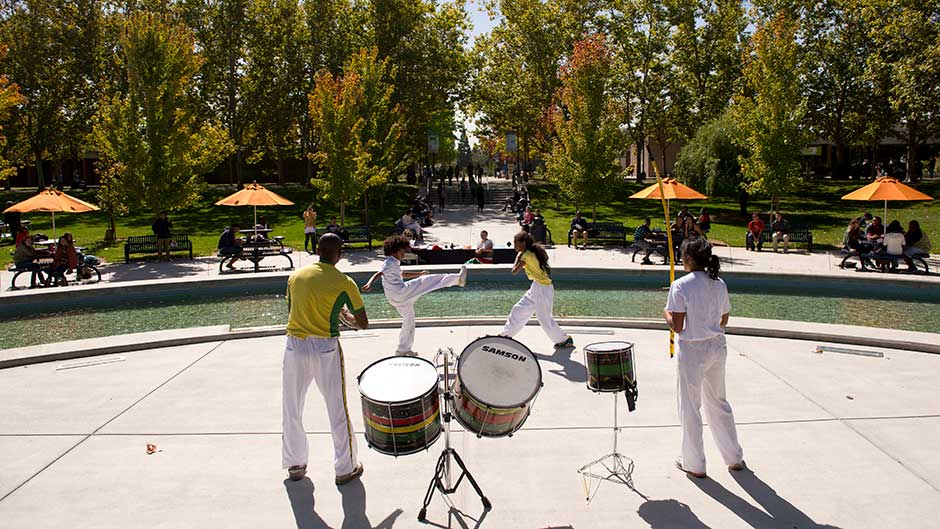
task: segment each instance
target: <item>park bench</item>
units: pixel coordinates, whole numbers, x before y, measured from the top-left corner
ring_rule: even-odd
[[[371,231],[369,226],[358,226],[354,227],[344,228],[344,233],[342,234],[345,245],[361,243],[365,243],[370,251],[373,247]]]
[[[628,246],[627,241],[627,228],[620,222],[595,222],[593,223],[587,223],[588,234],[590,242],[611,242],[618,243],[625,247]],[[567,245],[571,247],[572,239],[572,230],[569,228]]]
[[[242,271],[237,269],[233,270],[225,270],[224,266],[234,258],[247,261],[253,264],[253,272],[284,270],[293,270],[294,266],[291,256],[293,249],[290,247],[284,247],[282,241],[283,237],[276,237],[266,242],[268,244],[246,244],[242,249],[241,253],[237,255],[221,255],[219,265],[219,273]],[[288,268],[279,268],[272,266],[261,267],[260,264],[262,260],[269,257],[282,257],[286,259],[288,263]]]
[[[807,248],[808,252],[812,252],[813,240],[813,235],[809,227],[805,225],[795,224],[791,226],[789,233],[789,244],[798,243],[807,244]],[[762,233],[762,237],[761,237],[763,244],[772,244],[772,234],[769,223]],[[745,230],[745,246],[746,242],[747,233]]]
[[[125,262],[129,263],[131,259],[131,255],[138,254],[157,255],[157,239],[155,235],[147,235],[143,236],[131,236],[127,238],[124,248]],[[175,234],[170,236],[170,252],[189,252],[189,259],[193,259],[193,252],[192,243],[186,234]]]

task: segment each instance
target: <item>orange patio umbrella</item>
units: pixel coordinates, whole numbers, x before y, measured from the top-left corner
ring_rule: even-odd
[[[873,201],[884,201],[884,211],[883,222],[887,225],[887,201],[906,201],[933,200],[932,197],[900,182],[896,179],[891,177],[879,177],[873,182],[842,197],[842,200]]]
[[[657,182],[630,196],[631,199],[661,199],[672,200],[676,199],[685,200],[696,200],[707,199],[708,197],[689,187],[679,182],[674,178],[667,178],[662,180],[661,184]]]
[[[32,197],[8,208],[3,212],[17,212],[24,213],[40,211],[52,213],[53,240],[56,235],[55,220],[55,212],[70,212],[77,213],[100,210],[97,206],[68,195],[54,188],[51,187],[44,190]]]
[[[262,185],[255,182],[247,185],[243,189],[215,203],[216,205],[231,206],[242,206],[249,205],[254,206],[254,224],[257,225],[257,206],[285,206],[294,205],[293,202],[267,189]]]
[[[651,199],[660,200],[662,204],[666,226],[667,244],[670,267],[669,281],[670,285],[675,281],[675,258],[673,246],[672,232],[670,225],[669,201],[674,199],[697,200],[704,199],[708,197],[679,182],[674,178],[662,179],[655,159],[651,149],[647,145],[647,152],[656,176],[657,182],[630,196],[631,199]],[[670,334],[669,353],[671,359],[674,355],[675,339],[673,332],[670,328]]]

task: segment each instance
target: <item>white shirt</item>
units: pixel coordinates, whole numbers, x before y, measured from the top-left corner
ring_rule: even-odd
[[[905,239],[903,234],[899,232],[892,232],[884,235],[884,244],[886,248],[886,253],[890,255],[899,255],[903,254],[903,250],[905,243]]]
[[[385,261],[382,264],[379,271],[382,273],[382,278],[383,288],[387,291],[397,291],[404,287],[404,283],[399,260],[393,256],[387,256]]]
[[[724,333],[720,323],[723,314],[729,313],[731,309],[730,301],[726,285],[722,279],[712,280],[705,271],[694,271],[675,281],[670,288],[666,309],[668,311],[686,313],[683,331],[678,334],[680,340],[705,340]]]
[[[482,240],[478,243],[477,248],[477,250],[492,250],[494,246],[493,242],[489,239],[488,238],[483,240]]]

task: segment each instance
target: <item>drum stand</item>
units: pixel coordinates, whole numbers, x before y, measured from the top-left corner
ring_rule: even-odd
[[[593,479],[610,481],[623,484],[633,489],[632,473],[634,468],[633,460],[619,453],[617,446],[617,442],[619,430],[617,413],[618,409],[617,402],[617,393],[612,393],[614,405],[613,438],[613,452],[583,466],[577,471],[582,475],[587,501],[591,500],[590,483]],[[594,465],[600,465],[599,473],[594,472]]]
[[[417,519],[423,523],[426,519],[426,511],[435,490],[440,490],[441,494],[448,495],[453,494],[465,476],[481,500],[485,510],[490,510],[492,506],[456,451],[450,444],[450,423],[452,416],[453,397],[449,377],[449,360],[454,354],[452,348],[447,351],[439,350],[437,355],[443,357],[444,385],[444,415],[443,413],[445,447],[437,461],[435,472],[428,487],[421,510],[419,512]],[[455,483],[451,481],[451,457],[455,461],[461,472]]]

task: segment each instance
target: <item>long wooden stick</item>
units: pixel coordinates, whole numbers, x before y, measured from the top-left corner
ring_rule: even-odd
[[[664,212],[664,217],[666,226],[668,251],[670,267],[669,280],[670,288],[675,279],[675,260],[672,235],[671,232],[669,206],[669,201],[666,199],[662,179],[652,151],[648,144],[646,148],[650,162],[655,173],[661,197],[661,201]],[[669,354],[670,358],[674,358],[675,346],[675,334],[670,327],[669,346]]]

